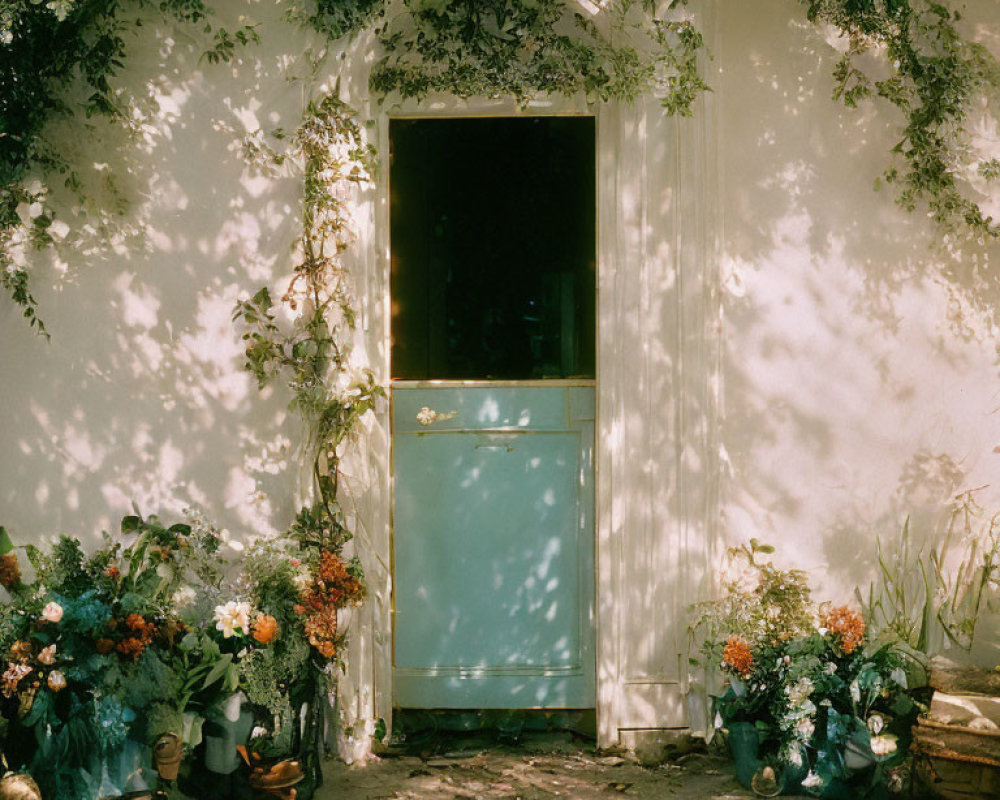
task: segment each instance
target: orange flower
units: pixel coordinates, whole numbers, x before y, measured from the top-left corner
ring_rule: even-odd
[[[277,635],[279,629],[275,617],[265,614],[260,614],[254,624],[253,631],[254,639],[263,644],[268,644],[272,642]]]
[[[331,658],[336,654],[337,634],[337,608],[329,607],[311,614],[304,623],[304,628],[309,641],[325,658]]]
[[[96,641],[96,648],[99,654],[108,654],[115,649],[115,642],[111,639],[107,638],[103,638]]]
[[[10,653],[11,660],[23,660],[29,658],[33,652],[33,647],[31,642],[27,640],[18,640],[11,646]]]
[[[840,606],[822,612],[820,618],[821,626],[827,628],[831,634],[838,638],[840,646],[845,654],[850,654],[863,643],[866,628],[864,621],[860,614],[850,609],[846,606]]]
[[[750,646],[737,636],[729,636],[723,650],[723,668],[729,668],[742,678],[748,678],[753,668],[753,659]]]
[[[123,656],[138,659],[144,650],[153,640],[157,632],[156,624],[146,621],[140,614],[132,613],[124,619],[124,626],[130,632],[116,646],[117,651]]]

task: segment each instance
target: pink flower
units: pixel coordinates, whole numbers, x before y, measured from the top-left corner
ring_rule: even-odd
[[[57,647],[55,643],[42,649],[37,658],[39,662],[45,665],[50,665],[54,663]]]
[[[49,602],[42,611],[42,618],[48,622],[57,623],[62,619],[63,613],[63,609],[57,602]]]

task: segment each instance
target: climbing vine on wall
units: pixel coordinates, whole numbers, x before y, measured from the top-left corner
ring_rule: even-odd
[[[537,93],[584,94],[592,101],[630,101],[652,89],[668,113],[686,115],[706,85],[698,69],[704,42],[687,9],[687,0],[294,0],[289,16],[335,40],[374,26],[384,53],[371,71],[371,88],[376,94],[418,98],[437,91],[461,96],[512,97],[523,106]],[[1000,228],[982,209],[975,194],[1000,177],[1000,159],[977,156],[971,132],[984,99],[992,99],[1000,86],[1000,65],[986,49],[964,37],[958,12],[935,0],[799,0],[812,22],[836,27],[849,43],[835,70],[835,97],[851,107],[869,98],[882,98],[904,114],[904,124],[889,167],[879,180],[895,187],[898,202],[910,211],[925,207],[940,226],[984,238],[1000,236]],[[62,152],[46,143],[43,130],[52,119],[77,112],[123,119],[127,101],[110,83],[126,58],[126,33],[137,9],[156,8],[190,24],[204,21],[210,10],[203,0],[0,0],[0,283],[37,331],[44,332],[29,282],[25,250],[50,244],[58,227],[44,182],[24,180],[29,170],[79,190],[79,177]],[[248,26],[232,34],[218,27],[204,58],[209,62],[230,60],[237,46],[258,40],[257,30]],[[888,76],[872,77],[864,71],[873,54],[890,67]],[[69,88],[83,89],[79,110],[67,101]]]
[[[1000,160],[980,155],[973,145],[970,125],[986,100],[995,99],[1000,88],[1000,63],[986,48],[967,39],[959,32],[960,13],[931,0],[802,0],[811,21],[835,25],[850,44],[834,70],[835,86],[834,97],[850,108],[869,98],[881,98],[896,107],[905,117],[901,137],[893,149],[894,163],[883,173],[883,180],[897,189],[897,203],[911,212],[925,204],[931,217],[947,231],[966,231],[980,238],[1000,236],[1000,228],[970,195],[969,188],[1000,178]],[[876,80],[864,72],[860,56],[876,53],[889,64],[888,76]]]
[[[262,153],[280,162],[290,157],[304,166],[303,224],[293,276],[281,300],[294,314],[294,321],[285,328],[278,322],[279,306],[273,301],[267,286],[236,306],[233,318],[244,326],[245,368],[253,374],[262,388],[281,376],[292,392],[291,406],[308,423],[315,502],[300,512],[295,524],[296,537],[338,552],[351,537],[338,504],[341,450],[360,420],[384,392],[367,369],[350,378],[350,338],[356,322],[342,256],[355,237],[348,201],[351,191],[371,180],[375,150],[367,143],[350,107],[331,95],[310,105],[288,152],[280,154],[261,145],[255,136],[246,142],[258,162]]]
[[[658,88],[667,112],[688,115],[698,94],[708,88],[698,72],[698,54],[703,48],[703,37],[690,20],[658,18],[655,2],[626,0],[598,5],[606,8],[607,30],[581,12],[571,13],[567,0],[404,0],[408,13],[383,24],[379,39],[386,53],[371,71],[370,87],[381,96],[396,92],[403,98],[420,98],[431,92],[446,92],[462,97],[513,97],[522,107],[539,92],[571,96],[583,93],[591,100],[632,102],[649,89]],[[687,6],[687,0],[673,0],[668,12]]]
[[[235,306],[233,319],[244,328],[245,368],[255,376],[261,389],[278,379],[285,381],[292,394],[291,407],[307,425],[309,433],[306,445],[313,483],[312,503],[301,508],[287,535],[305,547],[339,559],[352,534],[340,502],[341,459],[344,445],[384,392],[369,369],[353,373],[350,364],[350,342],[356,321],[342,255],[356,238],[348,203],[351,193],[371,180],[375,156],[352,109],[332,95],[307,105],[303,121],[287,149],[281,153],[269,146],[261,132],[244,138],[243,151],[248,164],[261,168],[279,165],[289,160],[301,165],[304,171],[303,226],[297,245],[293,276],[280,302],[275,304],[267,287]],[[364,592],[362,563],[356,556],[346,567]],[[318,695],[324,687],[332,688],[333,675],[326,671],[315,673]],[[319,706],[310,706],[312,729],[319,730]],[[292,314],[287,325],[279,317],[283,307]],[[308,757],[315,761],[318,755],[311,749]]]
[[[57,118],[102,116],[128,125],[129,96],[111,83],[124,65],[128,48],[127,33],[141,25],[139,12],[153,8],[187,25],[200,24],[205,33],[215,35],[205,54],[207,61],[230,60],[236,46],[258,40],[253,26],[246,26],[232,33],[206,22],[211,11],[204,0],[42,0],[0,0],[0,283],[38,332],[46,334],[30,289],[25,249],[45,247],[53,242],[55,214],[47,202],[49,192],[44,182],[64,184],[65,188],[79,195],[83,186],[76,167],[45,137],[46,127]],[[26,181],[32,171],[36,180]]]

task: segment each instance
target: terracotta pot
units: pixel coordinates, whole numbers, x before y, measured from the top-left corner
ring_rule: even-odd
[[[160,735],[153,747],[153,758],[155,767],[161,779],[173,781],[177,779],[180,763],[183,757],[183,743],[178,735],[171,733]]]

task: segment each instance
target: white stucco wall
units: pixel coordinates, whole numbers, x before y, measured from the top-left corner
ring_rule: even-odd
[[[898,120],[882,106],[846,111],[830,100],[835,48],[805,20],[797,0],[721,0],[703,5],[713,59],[705,68],[713,93],[699,102],[694,120],[666,121],[652,99],[632,109],[600,108],[600,403],[598,465],[599,701],[608,738],[619,729],[685,724],[677,693],[685,681],[686,604],[705,589],[721,548],[753,536],[776,545],[780,563],[810,570],[818,597],[844,601],[871,577],[875,535],[895,536],[907,514],[918,537],[940,530],[948,499],[962,489],[989,486],[977,495],[986,508],[1000,509],[1000,389],[995,308],[1000,308],[998,247],[965,246],[957,259],[933,253],[930,221],[895,208],[890,190],[871,191],[892,147]],[[312,68],[320,43],[284,21],[277,4],[218,0],[220,18],[234,28],[242,12],[260,23],[261,43],[238,51],[233,64],[213,66],[197,60],[205,44],[171,26],[145,25],[121,81],[150,100],[139,141],[128,144],[106,130],[65,134],[85,164],[106,165],[122,179],[131,208],[115,225],[136,235],[72,238],[52,252],[32,255],[35,294],[53,342],[33,336],[10,303],[0,304],[0,520],[19,541],[64,532],[93,543],[137,502],[143,512],[172,519],[194,504],[238,539],[285,528],[302,498],[297,452],[303,434],[279,386],[262,394],[240,367],[242,347],[230,320],[234,300],[268,283],[281,296],[299,226],[300,177],[292,167],[268,178],[246,167],[232,146],[248,130],[297,127],[307,95],[341,74],[340,93],[378,122],[372,136],[385,139],[385,112],[369,106],[364,86],[370,38]],[[387,715],[389,696],[376,696],[390,666],[387,416],[370,419],[367,443],[349,466],[373,599],[355,621],[351,672],[342,706],[348,722]],[[388,376],[385,183],[358,200],[359,242],[351,256],[362,314],[356,352],[385,380]],[[1000,53],[1000,8],[991,0],[975,0],[964,24]],[[408,110],[465,113],[511,107],[440,99]],[[583,110],[582,103],[560,102],[547,110]]]
[[[730,543],[754,536],[778,546],[780,562],[810,570],[818,597],[843,602],[873,575],[874,537],[895,540],[907,516],[917,542],[942,534],[951,498],[960,491],[984,487],[975,497],[990,511],[1000,510],[1000,391],[997,326],[1000,291],[996,262],[1000,248],[968,242],[947,255],[924,213],[906,214],[894,205],[892,186],[873,192],[873,182],[888,165],[889,150],[898,139],[899,118],[882,104],[847,110],[830,100],[837,40],[806,23],[793,0],[766,0],[752,3],[728,3],[719,25],[717,93],[722,257],[724,381],[722,529]],[[1000,54],[1000,5],[970,2],[964,28]],[[1000,149],[995,125],[982,131],[993,154]]]

